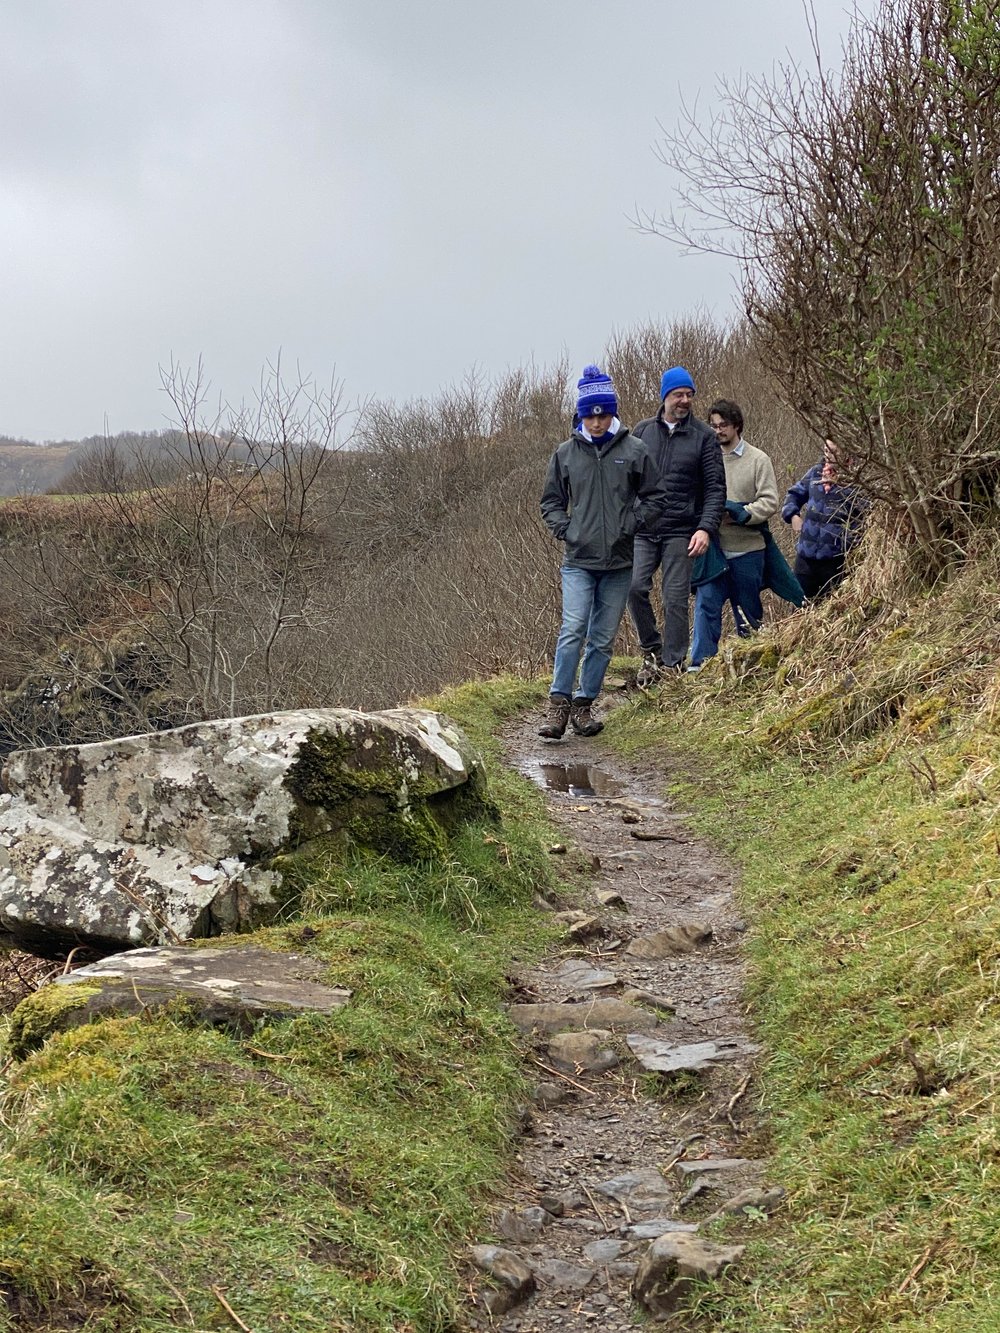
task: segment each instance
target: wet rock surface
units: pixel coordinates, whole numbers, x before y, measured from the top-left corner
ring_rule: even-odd
[[[634,767],[603,749],[599,739],[538,740],[530,717],[507,736],[509,762],[546,789],[568,866],[593,870],[586,900],[556,914],[563,927],[563,946],[537,967],[520,969],[512,979],[520,1002],[510,1012],[528,1042],[527,1057],[536,1084],[508,1195],[483,1242],[501,1242],[532,1275],[517,1290],[479,1274],[466,1318],[469,1329],[495,1329],[505,1333],[549,1333],[598,1329],[613,1333],[648,1328],[650,1317],[697,1329],[682,1313],[694,1285],[719,1278],[741,1260],[740,1240],[783,1198],[761,1159],[751,1091],[756,1044],[744,1018],[741,942],[746,928],[734,904],[732,869],[684,827],[683,818],[660,799],[667,774]],[[723,1243],[701,1233],[705,1222],[732,1217]],[[541,1207],[549,1221],[536,1228],[527,1219]]]

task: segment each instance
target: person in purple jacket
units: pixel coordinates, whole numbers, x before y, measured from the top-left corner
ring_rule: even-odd
[[[821,460],[787,490],[781,513],[784,520],[790,524],[798,540],[794,571],[808,600],[815,601],[827,596],[844,578],[847,553],[858,543],[870,503],[856,486],[846,485],[839,480],[838,469],[843,461],[833,440],[826,439]]]

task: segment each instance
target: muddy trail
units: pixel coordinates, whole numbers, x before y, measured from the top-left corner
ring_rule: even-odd
[[[527,1036],[528,1071],[533,1087],[505,1206],[493,1218],[494,1233],[472,1251],[478,1271],[468,1327],[514,1333],[648,1328],[649,1313],[698,1328],[678,1311],[690,1305],[695,1285],[741,1274],[740,1235],[780,1204],[781,1190],[769,1187],[753,1088],[754,1041],[744,1011],[743,922],[733,899],[733,869],[694,835],[662,796],[666,774],[616,757],[595,738],[539,739],[536,717],[516,723],[504,736],[507,762],[544,788],[561,840],[550,853],[589,870],[584,901],[559,914],[564,942],[540,964],[513,973],[512,1019]],[[706,1222],[724,1212],[737,1216],[724,1242],[704,1236]]]

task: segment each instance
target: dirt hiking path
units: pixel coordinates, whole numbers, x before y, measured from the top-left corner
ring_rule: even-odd
[[[743,1011],[742,921],[733,901],[733,870],[690,832],[662,796],[666,774],[616,758],[596,737],[543,741],[535,734],[541,718],[528,717],[505,735],[507,762],[545,788],[553,820],[563,832],[550,854],[593,869],[583,911],[563,914],[564,944],[549,957],[514,974],[513,1019],[529,1037],[528,1068],[534,1083],[506,1206],[494,1218],[494,1234],[473,1250],[478,1271],[468,1327],[515,1333],[649,1328],[639,1307],[686,1327],[698,1326],[671,1312],[691,1300],[690,1271],[707,1280],[728,1266],[739,1275],[739,1250],[703,1240],[699,1228],[722,1209],[752,1218],[777,1206],[781,1192],[766,1187],[752,1081],[754,1043]],[[686,1268],[671,1252],[679,1246],[707,1247],[709,1257]]]

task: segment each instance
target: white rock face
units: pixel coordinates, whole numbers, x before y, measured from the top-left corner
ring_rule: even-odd
[[[478,759],[459,730],[443,716],[426,710],[398,709],[369,714],[344,709],[298,711],[218,721],[94,744],[20,751],[8,756],[0,805],[0,943],[57,956],[78,943],[106,950],[180,940],[253,926],[271,918],[280,902],[280,876],[265,863],[298,842],[348,827],[353,816],[414,822],[425,800],[462,787],[479,769]]]

